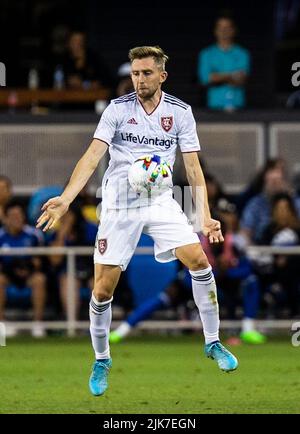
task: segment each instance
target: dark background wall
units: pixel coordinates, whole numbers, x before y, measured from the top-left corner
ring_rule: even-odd
[[[212,31],[215,18],[224,9],[232,11],[239,28],[238,42],[250,51],[252,58],[251,74],[248,86],[248,101],[250,107],[273,107],[276,102],[275,87],[276,80],[275,65],[274,11],[278,0],[252,1],[228,1],[214,0],[193,2],[189,0],[182,2],[178,7],[169,1],[159,1],[143,2],[135,0],[128,2],[104,2],[97,0],[87,0],[79,2],[72,2],[68,0],[1,0],[0,32],[1,42],[0,60],[7,64],[7,75],[8,85],[26,85],[28,71],[33,62],[41,70],[42,76],[49,76],[48,59],[53,29],[60,25],[67,25],[74,28],[79,28],[87,31],[90,47],[108,63],[112,73],[116,73],[118,66],[127,60],[127,53],[130,47],[145,44],[158,44],[170,55],[170,61],[168,65],[169,78],[165,89],[194,105],[204,104],[204,92],[197,86],[196,77],[198,51],[214,41]]]
[[[114,5],[107,5],[104,11],[97,0],[90,0],[90,16],[88,21],[95,48],[99,45],[112,66],[116,68],[121,59],[125,61],[128,49],[133,46],[145,44],[158,44],[163,47],[170,56],[170,61],[168,65],[169,75],[167,90],[175,92],[182,98],[193,104],[199,103],[202,99],[196,84],[196,72],[197,58],[199,50],[213,42],[212,28],[216,17],[221,10],[231,9],[240,29],[238,40],[242,45],[249,49],[252,55],[252,75],[256,79],[250,79],[248,88],[249,104],[259,106],[270,104],[272,98],[274,81],[272,68],[274,52],[273,41],[273,25],[274,1],[263,1],[258,8],[254,6],[255,2],[241,1],[232,1],[228,2],[212,0],[203,2],[184,1],[182,6],[175,6],[170,2],[152,1],[151,5],[132,0],[129,8],[125,4],[117,9]],[[101,21],[104,25],[99,25],[99,16]]]

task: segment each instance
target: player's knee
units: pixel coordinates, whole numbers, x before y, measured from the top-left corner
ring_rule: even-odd
[[[113,288],[111,284],[110,286],[110,283],[104,279],[100,279],[95,282],[93,289],[93,294],[97,301],[100,302],[104,302],[110,300],[113,294]]]
[[[199,254],[193,258],[190,262],[189,268],[191,271],[195,271],[205,269],[209,267],[209,265],[210,265],[208,260],[207,257],[204,252],[201,252],[201,254]]]

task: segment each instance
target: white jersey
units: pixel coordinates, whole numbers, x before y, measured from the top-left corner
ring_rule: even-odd
[[[200,146],[197,134],[195,120],[192,113],[191,107],[177,98],[163,92],[156,108],[149,115],[145,110],[134,92],[117,99],[113,99],[102,115],[93,138],[105,141],[109,147],[110,161],[102,182],[102,190],[103,206],[114,209],[149,205],[149,198],[141,198],[131,188],[128,181],[128,169],[135,160],[144,155],[153,154],[159,155],[170,164],[172,169],[175,161],[177,145],[179,145],[182,152],[200,151]],[[162,200],[167,195],[172,195],[171,189],[152,200],[156,202]]]

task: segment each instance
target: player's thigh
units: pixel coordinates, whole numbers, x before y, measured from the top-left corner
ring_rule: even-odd
[[[175,256],[190,270],[194,271],[207,268],[209,265],[209,263],[205,253],[199,241],[198,243],[184,245],[176,248],[175,251]]]
[[[134,209],[106,210],[101,219],[101,223],[98,230],[95,246],[94,255],[94,263],[97,264],[118,266],[124,271],[125,271],[134,253],[142,232],[144,224],[139,211]]]
[[[145,227],[144,232],[151,236],[154,241],[154,250],[156,260],[160,262],[168,262],[178,258],[187,266],[198,266],[200,253],[202,253],[201,245],[198,236],[194,231],[193,227],[179,205],[174,199],[170,198],[164,203],[159,204],[150,208],[150,214]],[[185,247],[179,253],[179,257],[174,254],[176,250],[181,247]]]
[[[122,271],[121,270],[120,266],[116,265],[110,265],[95,263],[94,268],[94,278],[93,293],[95,297],[96,297],[98,301],[102,301],[109,300],[113,295],[115,289],[117,285]]]

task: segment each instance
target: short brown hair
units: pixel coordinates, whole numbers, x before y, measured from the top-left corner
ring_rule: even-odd
[[[140,46],[142,47],[138,47],[132,48],[129,52],[129,58],[131,63],[136,59],[140,59],[148,57],[153,57],[158,66],[160,66],[163,71],[165,68],[165,64],[169,58],[159,46]]]

